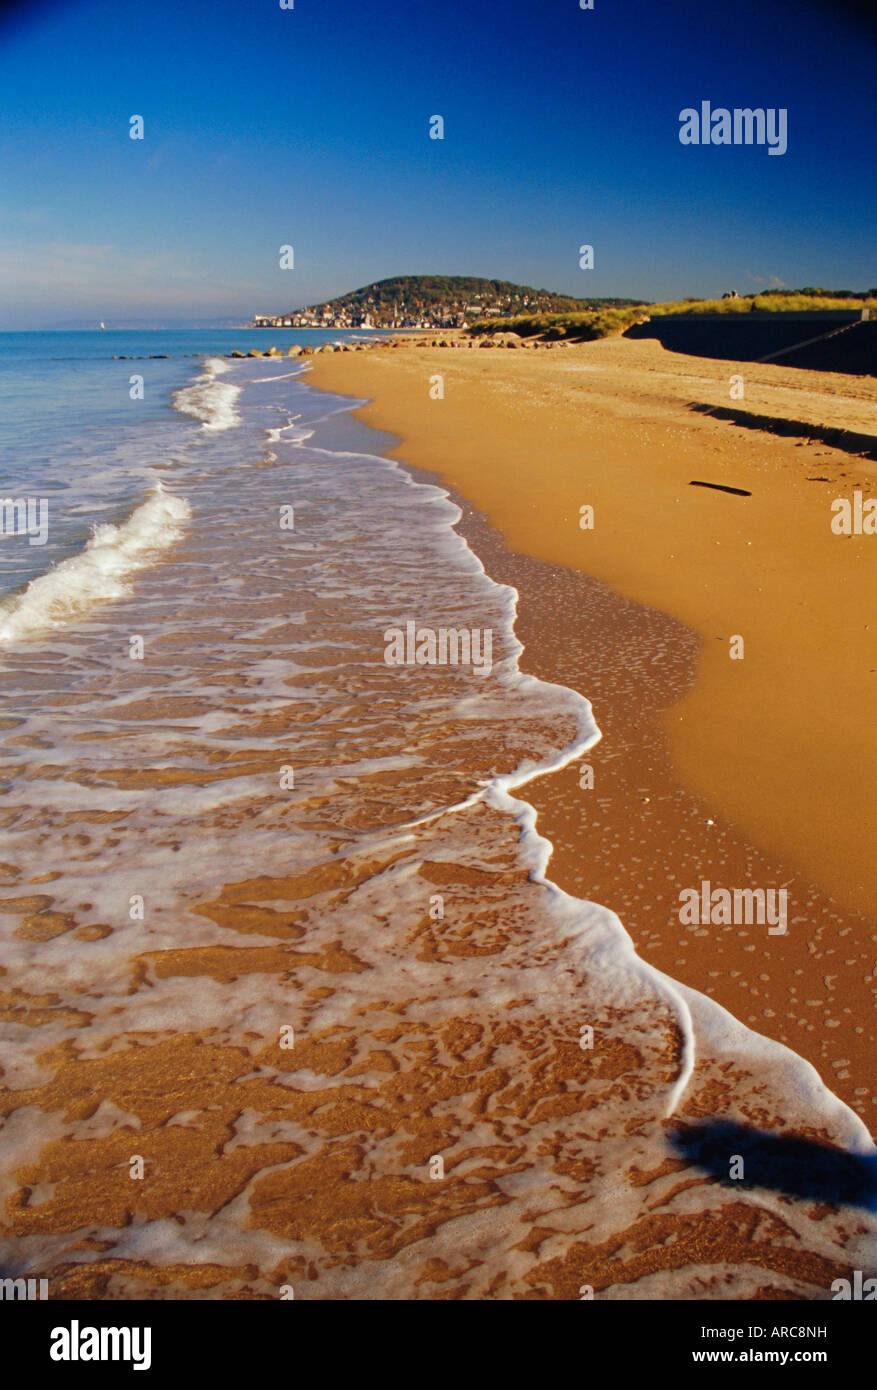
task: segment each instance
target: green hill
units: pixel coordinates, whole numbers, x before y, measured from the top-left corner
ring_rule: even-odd
[[[294,326],[358,327],[367,324],[376,327],[461,327],[478,318],[544,313],[581,312],[632,305],[639,301],[601,298],[580,299],[510,282],[477,277],[432,275],[428,276],[399,276],[370,284],[326,302],[291,311],[268,321],[271,326],[281,326],[288,318]]]

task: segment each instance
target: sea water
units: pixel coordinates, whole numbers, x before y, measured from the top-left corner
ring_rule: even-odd
[[[0,1265],[30,1275],[94,1264],[102,1296],[273,1296],[294,1287],[296,1297],[582,1297],[748,1297],[760,1291],[827,1299],[832,1268],[873,1264],[873,1226],[859,1197],[836,1208],[787,1192],[755,1158],[743,1187],[681,1155],[678,1128],[720,1119],[772,1135],[793,1130],[870,1162],[866,1129],[796,1054],[751,1032],[712,1002],[640,961],[615,914],[556,889],[526,785],[594,749],[600,736],[584,693],[551,685],[519,671],[514,589],[494,583],[454,527],[460,512],[444,493],[380,454],[389,441],[350,418],[355,401],[312,389],[300,361],[182,356],[249,343],[170,335],[8,335],[1,360],[12,421],[0,495],[48,498],[50,523],[44,547],[19,534],[0,540],[0,780],[0,954],[5,1122],[0,1130]],[[387,633],[414,630],[492,633],[490,670],[450,662],[387,662]],[[786,1248],[790,1273],[758,1250]],[[706,1233],[722,1230],[718,1253],[706,1259]],[[143,400],[129,397],[133,374],[144,375]]]

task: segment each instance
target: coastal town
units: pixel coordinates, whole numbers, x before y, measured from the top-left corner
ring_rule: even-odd
[[[352,328],[368,330],[376,327],[369,314],[334,313],[328,304],[319,307],[307,308],[284,315],[254,314],[251,326],[258,328],[297,328],[301,327],[318,328]],[[401,320],[387,325],[391,327],[410,326]]]
[[[383,329],[465,329],[475,321],[542,313],[562,312],[636,302],[624,300],[583,300],[513,283],[476,277],[444,276],[401,276],[373,283],[321,304],[316,304],[279,314],[255,313],[252,322],[254,328],[299,328],[372,330]]]
[[[400,329],[467,328],[472,321],[488,317],[499,317],[514,311],[522,313],[531,310],[531,300],[524,298],[515,303],[511,301],[483,304],[477,296],[453,310],[442,307],[412,307],[396,302],[389,312],[382,313],[375,308],[340,305],[335,301],[305,308],[282,315],[254,314],[253,326],[257,328],[305,328],[373,330],[378,329]]]

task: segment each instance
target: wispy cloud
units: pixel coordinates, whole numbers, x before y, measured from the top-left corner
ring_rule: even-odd
[[[774,274],[770,275],[763,275],[757,274],[747,271],[746,274],[749,281],[754,284],[768,288],[784,289],[789,287],[786,281],[780,277]]]

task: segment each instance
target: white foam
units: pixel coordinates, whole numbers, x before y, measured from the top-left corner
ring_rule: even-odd
[[[194,383],[175,392],[173,398],[176,409],[203,422],[203,428],[212,432],[223,431],[241,424],[241,418],[234,406],[242,388],[215,379],[229,370],[229,365],[217,358],[209,358],[205,364],[205,371]]]
[[[589,701],[576,690],[522,673],[519,662],[524,649],[515,631],[518,597],[516,589],[492,580],[464,537],[453,529],[463,514],[443,488],[419,482],[394,460],[387,460],[421,495],[421,500],[435,506],[455,560],[477,574],[485,589],[497,596],[506,626],[502,643],[509,655],[493,668],[499,682],[548,708],[553,698],[578,724],[578,737],[540,761],[526,760],[510,772],[496,775],[455,806],[445,807],[396,828],[402,831],[423,827],[450,813],[459,814],[482,801],[512,815],[521,830],[520,852],[533,880],[548,889],[553,910],[570,921],[581,936],[589,935],[592,950],[598,923],[603,938],[597,950],[608,976],[621,980],[632,973],[673,1011],[682,1042],[678,1070],[668,1087],[663,1118],[668,1119],[678,1110],[694,1076],[699,1046],[740,1058],[755,1070],[782,1076],[784,1089],[793,1094],[804,1111],[816,1112],[831,1123],[851,1150],[864,1155],[877,1152],[865,1122],[827,1086],[811,1063],[790,1048],[749,1028],[710,998],[665,974],[638,955],[634,942],[617,915],[605,906],[569,895],[547,876],[554,845],[536,829],[537,813],[532,804],[510,792],[576,761],[602,738]],[[480,691],[474,698],[486,724],[490,711]]]
[[[121,1263],[255,1265],[247,1290],[276,1298],[281,1261],[307,1261],[315,1271],[295,1297],[414,1297],[428,1259],[465,1269],[466,1298],[549,1294],[544,1262],[613,1239],[621,1262],[643,1216],[710,1220],[725,1198],[694,1164],[681,1182],[665,1121],[683,1098],[703,1106],[720,1065],[734,1064],[734,1093],[721,1108],[743,1124],[780,1114],[784,1129],[818,1126],[830,1141],[869,1154],[865,1129],[796,1054],[755,1034],[712,1002],[642,962],[616,914],[563,892],[548,879],[552,847],[519,787],[578,758],[600,738],[588,701],[574,691],[520,673],[514,589],[494,583],[453,525],[461,515],[442,489],[423,485],[387,458],[299,445],[303,428],[338,413],[309,387],[245,383],[242,432],[208,436],[186,429],[199,457],[183,489],[204,521],[187,542],[184,570],[160,565],[137,598],[142,631],[174,629],[161,663],[122,663],[112,621],[96,626],[83,659],[79,634],[54,638],[51,657],[70,652],[62,686],[34,687],[35,651],[11,653],[3,675],[18,722],[7,756],[15,771],[3,859],[38,868],[53,912],[106,933],[88,940],[70,931],[43,941],[19,925],[23,881],[0,906],[0,968],[23,997],[52,994],[53,1006],[35,1027],[18,1014],[2,1023],[7,1087],[24,1090],[49,1082],[65,1042],[82,1061],[125,1054],[188,1033],[252,1057],[228,1099],[226,1150],[288,1142],[295,1151],[273,1163],[256,1153],[251,1178],[220,1210],[151,1220],[138,1209],[126,1226],[88,1227],[120,1263],[105,1296],[142,1296],[143,1282]],[[407,1128],[383,1123],[395,1114],[394,1084],[375,1058],[416,1073],[425,1041],[459,1084],[435,1095],[436,1143],[460,1186],[515,1137],[513,1162],[493,1164],[500,1207],[447,1206],[436,1228],[383,1257],[353,1239],[345,1259],[324,1246],[319,1228],[274,1234],[264,1219],[264,1181],[323,1155],[334,1139],[329,1105],[309,1106],[322,1091],[357,1105],[366,1091],[377,1121],[348,1178],[430,1183]],[[497,658],[487,680],[467,681],[465,673],[386,668],[381,658],[383,627],[408,612],[428,621],[493,628]],[[747,1297],[766,1284],[822,1298],[819,1276],[797,1285],[761,1266],[716,1265],[667,1268],[637,1281],[627,1268],[601,1297]],[[781,1217],[788,1232],[773,1243],[870,1268],[865,1217],[855,1209],[817,1222],[807,1204],[761,1188],[734,1195],[757,1216]],[[15,1167],[38,1163],[47,1143],[124,1134],[132,1119],[106,1098],[92,1118],[18,1111],[9,1143],[0,1134],[0,1179],[15,1193]],[[47,1223],[0,1241],[0,1260],[29,1271],[107,1258]],[[593,1024],[596,1046],[562,1084],[580,1104],[541,1105],[547,1065],[578,1042],[583,1022]],[[261,950],[239,972],[187,974],[162,953],[235,945]],[[342,1065],[290,1052],[281,1070],[264,1062],[284,1023],[301,1039],[342,1038],[350,1058]],[[440,950],[422,949],[425,922],[435,863],[449,867]],[[200,1128],[204,1094],[188,1083],[167,1124]],[[212,911],[219,883],[246,886],[245,921]],[[450,1018],[478,1025],[470,1060],[453,1056],[445,1032]],[[275,948],[289,924],[304,930],[307,949],[278,970]],[[295,503],[296,531],[276,527],[276,507]],[[343,892],[330,875],[303,888],[315,865],[340,869]],[[248,467],[269,437],[278,466]],[[232,1268],[210,1296],[233,1296],[239,1277]],[[452,949],[471,929],[486,955]],[[341,941],[355,965],[338,971],[330,958]],[[279,791],[279,771],[294,764],[295,786]],[[146,905],[141,919],[128,912],[133,893]],[[268,1106],[252,1079],[272,1082]],[[518,1118],[517,1103],[531,1091],[535,1102]],[[170,768],[183,775],[167,783],[152,774]],[[193,1296],[173,1281],[167,1296]]]
[[[166,493],[159,482],[151,498],[142,503],[121,526],[107,523],[95,525],[91,539],[80,553],[64,561],[29,583],[23,594],[10,596],[0,604],[0,644],[9,643],[58,626],[88,611],[96,604],[120,597],[128,592],[128,581],[133,574],[149,565],[181,536],[184,522],[191,514],[187,500]]]

